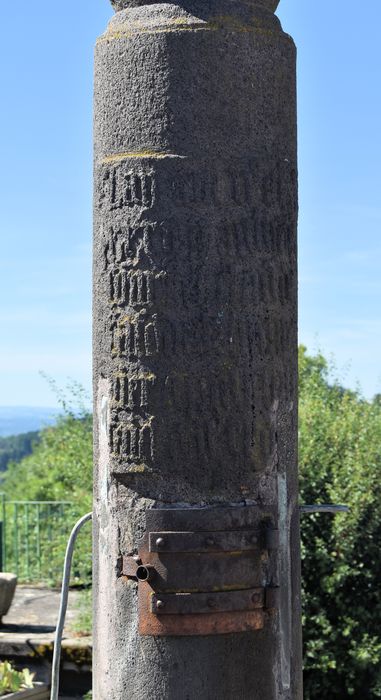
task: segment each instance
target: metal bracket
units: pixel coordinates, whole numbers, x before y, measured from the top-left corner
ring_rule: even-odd
[[[349,507],[344,505],[323,504],[317,505],[303,505],[299,507],[301,514],[326,513],[330,513],[335,514],[341,512],[349,512]]]
[[[279,543],[275,509],[254,506],[176,509],[158,509],[146,511],[147,532],[139,544],[138,556],[123,556],[122,575],[138,581],[139,629],[142,635],[204,635],[257,630],[264,626],[267,611],[277,608],[276,589],[264,587],[264,580],[276,581],[276,553]]]

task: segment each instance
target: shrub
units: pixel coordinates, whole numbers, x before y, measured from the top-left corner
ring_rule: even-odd
[[[304,516],[302,520],[302,547],[304,618],[305,700],[330,700],[350,698],[361,700],[381,697],[381,600],[379,590],[381,567],[380,541],[381,535],[381,403],[377,397],[372,401],[367,401],[357,392],[343,389],[338,382],[329,383],[330,369],[323,356],[309,357],[302,346],[299,359],[300,407],[299,430],[299,453],[301,498],[303,503],[342,503],[350,505],[350,513],[333,516],[323,515]]]

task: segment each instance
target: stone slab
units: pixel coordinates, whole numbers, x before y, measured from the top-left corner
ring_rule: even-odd
[[[36,588],[25,586],[19,586],[16,591],[14,602],[8,615],[4,617],[3,623],[0,627],[0,657],[28,657],[35,658],[36,654],[42,657],[51,657],[60,599],[60,591],[46,588]],[[78,591],[70,591],[62,651],[64,661],[89,668],[91,667],[92,641],[90,637],[73,637],[69,626],[75,619],[78,613],[76,607],[79,595]]]
[[[19,585],[16,590],[15,596],[9,613],[3,619],[3,624],[0,628],[1,633],[15,626],[29,628],[33,626],[47,628],[45,631],[53,631],[56,625],[60,598],[60,591],[55,589]],[[68,607],[66,618],[67,624],[73,621],[77,615],[76,604],[80,594],[76,591],[70,591]]]

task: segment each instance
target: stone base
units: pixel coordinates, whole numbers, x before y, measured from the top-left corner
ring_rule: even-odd
[[[10,607],[12,603],[17,583],[17,575],[10,573],[0,573],[0,624],[1,622],[1,618],[7,614]]]

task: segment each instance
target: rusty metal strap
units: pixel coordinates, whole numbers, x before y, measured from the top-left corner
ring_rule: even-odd
[[[122,571],[122,575],[133,578],[137,578],[138,558],[131,556],[124,556],[123,559]]]
[[[264,607],[264,589],[259,588],[235,591],[212,593],[154,593],[151,597],[151,612],[158,615],[183,614],[197,614],[225,612],[260,609]]]
[[[210,552],[168,553],[149,553],[142,555],[142,562],[138,564],[133,557],[123,557],[122,575],[136,578],[141,581],[149,581],[154,591],[179,592],[189,592],[193,591],[204,592],[219,590],[238,590],[256,588],[262,585],[263,576],[261,566],[261,553],[258,549],[251,552]]]
[[[192,508],[153,508],[146,511],[146,521],[147,531],[155,532],[166,531],[226,531],[243,530],[256,528],[265,522],[272,523],[277,522],[277,510],[275,506],[243,505],[235,506],[212,506]]]
[[[194,508],[180,508],[151,509],[146,512],[146,530],[142,539],[137,543],[138,555],[123,556],[121,575],[138,581],[139,629],[142,635],[209,635],[251,631],[263,628],[265,621],[277,606],[278,590],[264,586],[264,582],[277,581],[276,551],[279,546],[276,508],[243,505]]]
[[[239,530],[233,531],[169,532],[149,532],[149,552],[171,553],[182,552],[225,552],[244,551],[256,549],[261,545],[261,534],[259,530]]]

